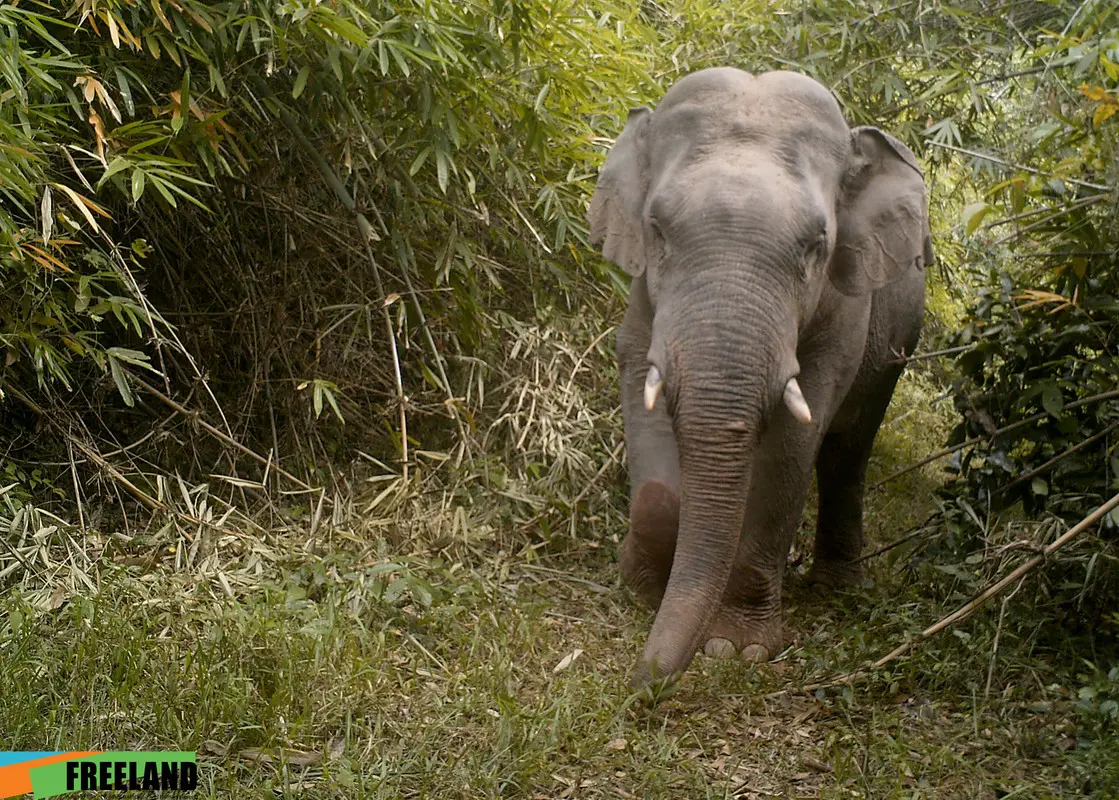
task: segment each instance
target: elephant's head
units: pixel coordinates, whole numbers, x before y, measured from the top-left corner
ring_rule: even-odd
[[[810,78],[783,71],[754,76],[733,68],[704,69],[681,80],[667,93],[655,112],[642,108],[632,111],[600,174],[588,214],[592,243],[602,242],[602,253],[634,277],[644,275],[654,316],[645,401],[648,408],[665,401],[673,417],[681,466],[680,529],[671,577],[634,683],[676,676],[686,668],[700,644],[728,580],[742,524],[754,450],[774,414],[790,413],[804,424],[817,424],[798,384],[798,339],[813,316],[828,283],[845,296],[868,295],[931,257],[924,185],[915,157],[903,144],[874,128],[849,129],[832,94]]]

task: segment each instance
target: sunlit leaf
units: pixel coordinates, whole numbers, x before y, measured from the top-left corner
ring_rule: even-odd
[[[143,194],[145,186],[145,176],[143,170],[139,168],[134,168],[131,177],[131,194],[133,202],[138,202]]]
[[[42,236],[44,243],[49,242],[53,229],[54,219],[51,187],[48,185],[43,188],[43,193],[40,206],[41,226]]]
[[[968,205],[963,209],[962,216],[966,235],[971,235],[979,226],[987,215],[996,209],[995,207],[985,202],[979,201]]]

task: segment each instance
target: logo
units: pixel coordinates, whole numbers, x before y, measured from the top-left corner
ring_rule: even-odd
[[[29,752],[0,752],[0,798],[9,798],[32,793],[35,800],[84,791],[189,791],[197,788],[197,769],[195,752],[163,752],[33,751]]]

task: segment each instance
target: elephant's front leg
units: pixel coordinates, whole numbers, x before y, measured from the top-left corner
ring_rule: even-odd
[[[644,406],[644,386],[648,369],[647,355],[650,343],[652,314],[648,299],[644,277],[632,281],[628,309],[618,332],[617,343],[630,487],[630,528],[621,546],[620,565],[624,578],[644,601],[654,608],[658,607],[665,591],[674,558],[679,519],[680,476],[677,447],[672,424],[662,397],[651,412]]]

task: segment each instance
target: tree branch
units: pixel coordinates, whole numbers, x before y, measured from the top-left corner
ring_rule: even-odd
[[[872,485],[870,489],[876,489],[927,464],[989,438],[992,439],[1002,434],[1036,422],[1046,417],[1048,412],[1043,411],[998,429],[993,434],[973,437],[955,445],[940,450],[912,465],[896,471]],[[1064,408],[1070,409],[1096,402],[1119,397],[1119,389],[1099,394],[1067,404]]]
[[[1007,491],[1014,486],[1031,479],[1044,472],[1065,458],[1083,449],[1119,427],[1119,420],[1094,435],[1068,448],[1036,468],[1019,477],[999,490],[1000,493]]]

